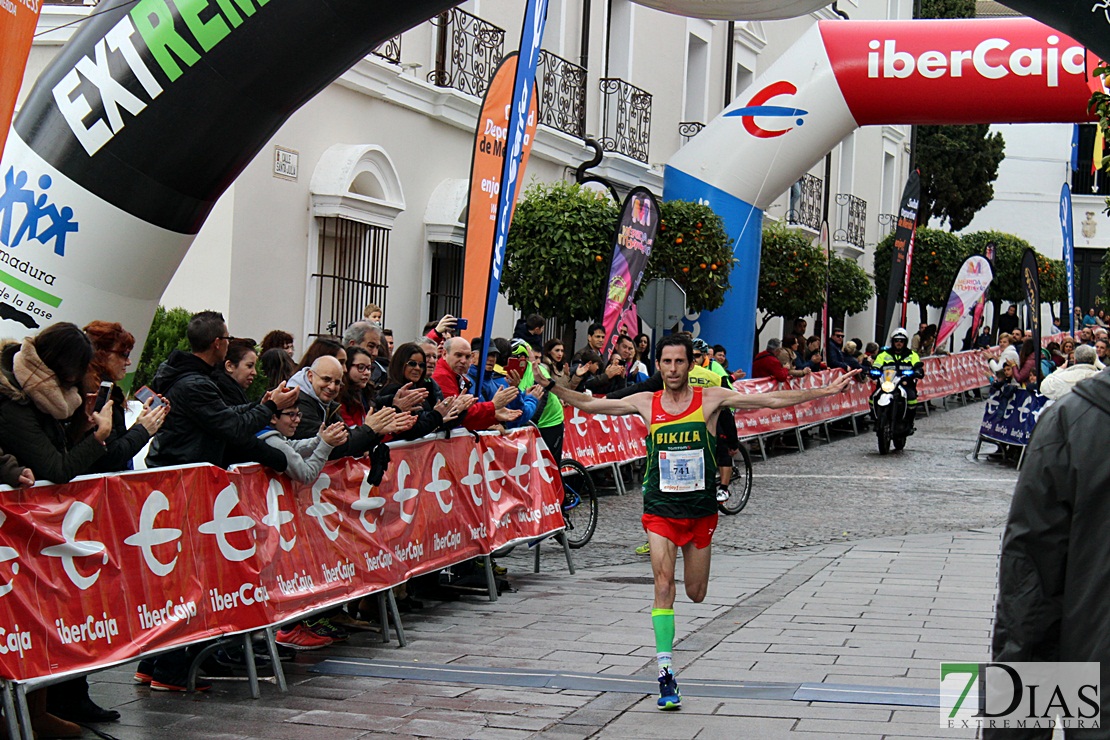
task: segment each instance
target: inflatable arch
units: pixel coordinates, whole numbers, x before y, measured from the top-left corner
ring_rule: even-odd
[[[1086,121],[1094,58],[1076,41],[1030,18],[984,20],[824,21],[817,23],[725,110],[668,161],[664,176],[664,198],[706,201],[724,220],[739,261],[732,274],[732,288],[721,309],[698,316],[698,330],[723,343],[740,367],[750,369],[753,348],[763,210],[858,126],[879,124],[1045,123]]]
[[[217,0],[190,3],[164,0],[103,0],[36,82],[11,128],[0,170],[0,335],[17,335],[61,319],[81,324],[98,317],[114,317],[134,330],[141,348],[158,300],[217,199],[293,112],[383,41],[457,4],[459,0]],[[1085,120],[1087,62],[1076,43],[1030,20],[985,23],[970,21],[884,23],[826,22],[819,24],[761,78],[752,89],[673,158],[665,173],[665,197],[706,198],[725,218],[742,264],[724,309],[702,317],[703,327],[722,337],[741,366],[750,365],[753,321],[723,323],[731,315],[754,317],[762,208],[855,127],[872,124]],[[661,10],[714,19],[780,18],[821,8],[822,0],[637,0]],[[1044,13],[1090,37],[1106,35],[1084,20],[1102,12],[1073,3],[1027,2],[1011,3],[1034,15]]]

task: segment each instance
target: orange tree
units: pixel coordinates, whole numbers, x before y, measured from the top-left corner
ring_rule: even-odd
[[[648,281],[657,278],[671,278],[686,291],[687,311],[697,312],[719,308],[729,287],[729,276],[735,261],[730,240],[720,219],[709,206],[689,201],[672,200],[660,204],[661,218],[659,229],[637,299]]]
[[[962,235],[961,240],[965,257],[976,253],[986,255],[988,243],[994,242],[993,277],[989,292],[989,298],[994,310],[993,316],[997,317],[1001,315],[1003,301],[1017,303],[1025,299],[1021,281],[1021,261],[1025,249],[1031,246],[1028,242],[1012,234],[995,231],[980,231]]]
[[[576,184],[557,182],[550,184],[534,184],[526,190],[515,211],[507,245],[501,289],[514,307],[526,314],[535,313],[558,320],[560,324],[598,319],[602,292],[612,252],[614,231],[619,212],[616,204],[607,196]]]
[[[781,317],[787,320],[797,317],[808,316],[820,310],[823,305],[826,270],[825,255],[809,236],[799,231],[786,228],[782,223],[773,223],[763,229],[757,307],[764,315],[756,329],[757,344],[760,333],[774,318]]]
[[[830,316],[839,319],[845,315],[855,315],[866,309],[874,293],[870,279],[865,270],[854,261],[834,254],[830,263],[830,279],[829,312]]]
[[[947,231],[920,227],[916,231],[909,286],[909,300],[920,305],[922,321],[926,320],[926,307],[942,308],[946,305],[954,278],[966,256],[960,239]],[[874,260],[874,279],[876,288],[880,295],[886,295],[889,285],[894,234],[890,234],[876,245]]]

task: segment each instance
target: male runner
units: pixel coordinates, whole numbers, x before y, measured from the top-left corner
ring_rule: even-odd
[[[800,391],[781,391],[762,394],[743,394],[720,387],[690,387],[689,377],[694,355],[692,341],[682,334],[666,337],[658,343],[657,366],[664,381],[664,391],[637,393],[622,399],[596,398],[549,383],[544,388],[567,403],[588,413],[615,415],[639,414],[648,425],[647,464],[643,486],[644,510],[642,521],[649,538],[654,583],[653,622],[659,671],[660,696],[657,707],[669,711],[680,707],[681,696],[671,667],[674,633],[675,568],[678,548],[683,550],[685,591],[690,599],[698,604],[705,598],[710,570],[711,538],[717,522],[717,505],[714,481],[716,426],[719,409],[781,408],[842,392],[858,370],[842,376],[824,388]]]

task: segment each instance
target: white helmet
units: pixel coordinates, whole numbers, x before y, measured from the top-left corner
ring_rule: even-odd
[[[899,339],[903,341],[908,341],[908,334],[906,329],[899,327],[892,333],[891,338],[891,343]]]

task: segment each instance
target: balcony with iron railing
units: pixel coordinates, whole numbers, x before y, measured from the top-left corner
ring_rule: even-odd
[[[459,8],[455,8],[441,14],[431,21],[436,28],[436,53],[435,68],[426,76],[429,82],[439,87],[451,88],[479,97],[484,96],[494,73],[504,56],[505,30]],[[541,124],[579,138],[585,138],[587,73],[585,69],[545,50],[541,50],[537,66],[537,105]]]
[[[865,240],[867,202],[857,196],[842,193],[836,195],[837,211],[837,227],[833,234],[833,242],[850,244],[860,250],[864,250]]]
[[[811,174],[806,174],[791,187],[789,194],[789,209],[787,213],[787,223],[795,225],[801,225],[816,231],[821,230],[822,212],[822,203],[824,191],[824,185],[821,179]]]
[[[482,98],[485,94],[493,75],[504,56],[505,30],[480,18],[458,8],[451,8],[430,21],[436,28],[435,53],[435,67],[427,76],[428,82],[439,87],[451,88]]]
[[[896,213],[881,213],[877,215],[877,220],[880,227],[880,239],[890,234],[893,234],[897,226],[898,217]]]
[[[687,121],[679,123],[679,133],[682,138],[682,143],[686,144],[695,136],[705,128],[706,124],[702,122]]]
[[[541,50],[538,62],[537,73],[539,123],[579,138],[585,138],[586,126],[586,107],[587,73],[586,69],[545,50]]]
[[[600,142],[605,151],[619,153],[644,163],[648,163],[650,135],[652,98],[651,94],[619,78],[602,78],[599,83],[602,94],[602,135]]]
[[[399,65],[401,62],[401,44],[402,38],[400,34],[387,40],[372,50],[372,54],[391,63]]]

